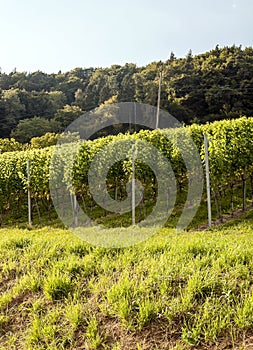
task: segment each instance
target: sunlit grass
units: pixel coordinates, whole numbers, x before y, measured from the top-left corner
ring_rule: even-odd
[[[55,229],[47,227],[35,230],[7,229],[0,229],[0,349],[7,349],[148,349],[186,349],[197,345],[206,346],[217,343],[226,337],[231,344],[251,330],[253,326],[253,228],[253,214],[249,213],[234,224],[230,224],[204,232],[189,233],[183,232],[179,233],[171,229],[164,229],[144,242],[127,248],[105,248],[88,244],[67,230]]]

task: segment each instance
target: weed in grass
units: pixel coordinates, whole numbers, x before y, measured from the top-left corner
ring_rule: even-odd
[[[72,254],[79,256],[81,258],[90,253],[92,249],[92,248],[88,246],[85,242],[80,242],[82,243],[72,244],[69,248],[69,252]]]
[[[233,314],[233,309],[228,309],[226,304],[219,299],[217,299],[213,298],[207,298],[202,307],[198,307],[198,312],[193,315],[187,320],[186,319],[185,325],[182,329],[182,339],[185,343],[193,346],[202,343],[215,342],[219,335],[226,330],[230,328],[232,320]]]
[[[26,342],[26,348],[32,349],[35,346],[39,345],[39,348],[46,349],[64,349],[71,344],[71,332],[68,328],[68,325],[63,321],[64,317],[62,309],[56,307],[50,310],[49,312],[42,316],[36,315],[33,316],[31,322],[31,326],[28,331]]]
[[[40,343],[43,339],[43,336],[41,331],[42,329],[42,320],[37,316],[35,316],[31,322],[31,326],[29,332],[29,334],[27,338],[27,344],[31,345],[34,344]]]
[[[33,317],[38,316],[43,316],[43,315],[46,311],[46,305],[45,300],[38,298],[40,299],[34,300],[34,301],[29,309],[30,315]]]
[[[34,271],[32,272],[28,272],[27,274],[23,275],[19,282],[19,291],[24,290],[22,291],[28,290],[32,292],[37,292],[41,289],[42,283],[42,278],[40,274],[36,271],[34,273]]]
[[[133,281],[129,280],[128,277],[124,277],[121,279],[107,291],[107,302],[109,303],[108,308],[111,309],[111,315],[117,315],[122,322],[123,326],[127,328],[131,326],[133,320],[131,318],[131,310],[133,307],[135,302],[134,287]]]
[[[139,331],[140,330],[145,326],[149,324],[155,317],[157,313],[157,306],[154,300],[143,300],[139,305],[138,324]]]
[[[56,270],[51,273],[46,279],[43,287],[45,295],[48,299],[53,300],[60,300],[68,297],[73,291],[73,284],[72,284],[70,276],[64,273],[60,272]]]
[[[15,335],[10,335],[6,341],[7,350],[8,349],[17,349],[17,347],[18,337],[14,334]]]
[[[75,332],[78,328],[79,326],[84,324],[85,323],[85,319],[84,304],[80,302],[76,301],[72,301],[66,305],[65,312],[66,318],[71,326],[73,331]]]
[[[87,327],[86,330],[86,337],[88,341],[88,345],[87,343],[88,348],[86,349],[98,349],[102,343],[102,339],[99,333],[98,321],[97,321],[96,317],[92,316],[88,321]]]
[[[117,343],[113,344],[111,350],[121,350],[122,348],[122,347],[118,341]]]
[[[235,321],[239,329],[242,330],[252,329],[253,325],[253,296],[251,292],[249,295],[245,295],[243,299],[244,299],[243,303],[238,305],[236,311],[236,316]]]
[[[8,322],[9,318],[8,316],[2,313],[1,315],[0,313],[0,329],[2,329],[4,325]]]
[[[8,249],[21,249],[21,250],[26,248],[30,245],[31,241],[31,239],[22,237],[22,238],[17,239],[19,238],[9,240],[5,245],[5,248]]]

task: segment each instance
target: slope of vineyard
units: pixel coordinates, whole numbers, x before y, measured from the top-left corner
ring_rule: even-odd
[[[240,222],[206,232],[179,234],[172,230],[164,229],[151,239],[139,245],[123,249],[108,249],[90,246],[65,230],[47,228],[34,230],[8,229],[0,229],[0,286],[1,290],[0,303],[0,349],[46,349],[50,350],[69,349],[112,349],[116,350],[153,349],[229,349],[252,349],[253,308],[252,277],[253,261],[253,216],[250,212]]]

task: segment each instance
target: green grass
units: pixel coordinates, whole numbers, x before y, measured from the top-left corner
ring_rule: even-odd
[[[242,349],[246,338],[252,334],[253,320],[253,214],[249,211],[245,216],[232,223],[204,232],[178,233],[168,228],[162,230],[147,241],[133,247],[108,249],[89,245],[66,230],[46,227],[42,229],[0,229],[0,349],[149,349],[189,349],[197,347],[206,348],[226,342]]]

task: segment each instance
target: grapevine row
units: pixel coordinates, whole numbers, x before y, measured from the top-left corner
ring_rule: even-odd
[[[88,170],[95,155],[106,145],[131,138],[143,140],[149,142],[163,153],[171,164],[179,186],[187,182],[187,171],[181,155],[175,144],[177,139],[183,138],[185,132],[189,134],[197,147],[204,166],[204,150],[203,133],[207,134],[209,141],[210,175],[213,193],[218,193],[222,187],[230,186],[231,188],[239,181],[252,176],[253,160],[253,118],[244,117],[234,120],[226,120],[203,125],[191,125],[180,129],[158,130],[151,131],[143,130],[133,135],[124,135],[110,136],[90,141],[83,142],[76,158],[71,176],[77,195],[84,196],[89,196],[88,179]],[[31,171],[30,186],[33,198],[38,201],[51,202],[49,186],[49,172],[51,159],[55,149],[55,145],[48,148],[4,153],[0,155],[0,199],[2,213],[6,205],[17,206],[20,200],[25,196],[28,187],[26,163],[29,158]],[[127,158],[112,167],[108,174],[107,183],[109,188],[116,188],[128,181],[131,176],[131,160]],[[136,162],[136,177],[149,186],[155,183],[153,171],[142,163]],[[67,155],[61,161],[69,161]],[[107,154],[108,159],[114,154]],[[67,174],[62,174],[62,181]],[[170,133],[170,139],[166,136]],[[52,171],[57,172],[57,168]]]

